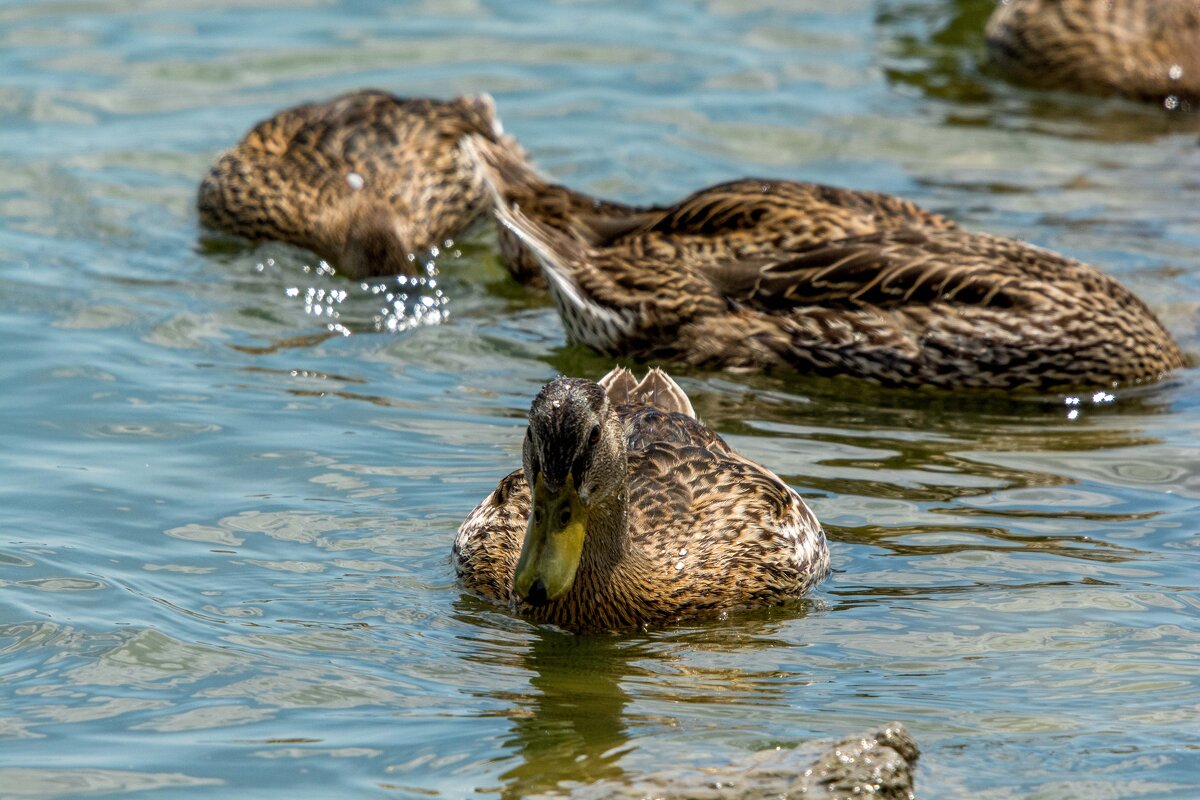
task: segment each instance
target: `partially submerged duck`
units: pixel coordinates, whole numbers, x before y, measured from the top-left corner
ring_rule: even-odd
[[[471,224],[486,207],[483,186],[471,161],[459,150],[460,141],[467,135],[476,135],[502,149],[517,145],[503,136],[490,96],[462,97],[448,101],[419,98],[401,98],[375,89],[344,94],[327,102],[307,104],[285,110],[255,126],[238,145],[221,156],[200,185],[197,204],[202,226],[255,241],[280,240],[309,249],[349,277],[417,273],[410,254],[441,246]]]
[[[800,597],[826,575],[829,550],[820,524],[798,495],[769,470],[735,453],[721,438],[698,421],[684,390],[657,368],[639,383],[628,370],[618,367],[598,382],[560,377],[545,386],[533,402],[524,444],[522,468],[505,477],[461,525],[453,546],[453,560],[460,583],[467,590],[534,620],[577,632],[616,630],[719,614],[733,608],[782,604]]]
[[[986,27],[989,59],[1017,80],[1036,86],[1162,102],[1172,109],[1184,102],[1200,102],[1200,4],[1194,0],[1001,0]]]
[[[957,388],[1038,389],[1111,385],[1152,380],[1185,363],[1181,350],[1150,309],[1121,284],[1086,264],[1022,242],[955,229],[903,228],[826,242],[784,257],[713,262],[685,257],[670,258],[630,246],[596,247],[513,206],[499,205],[498,216],[539,259],[569,339],[609,355],[673,361],[710,368],[740,370],[790,369],[805,374],[853,376],[892,386]]]
[[[463,147],[476,160],[491,189],[496,206],[518,206],[524,214],[593,248],[624,249],[656,260],[683,259],[691,263],[714,264],[730,260],[779,255],[835,239],[909,226],[952,229],[956,223],[906,200],[879,193],[849,190],[820,184],[750,178],[733,181],[702,189],[672,205],[645,207],[630,206],[596,198],[555,183],[538,173],[519,150],[478,137],[467,137]],[[501,226],[499,237],[501,252],[513,276],[522,283],[545,286],[539,261],[520,237]]]

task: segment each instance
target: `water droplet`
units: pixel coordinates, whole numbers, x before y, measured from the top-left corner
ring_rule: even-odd
[[[1168,71],[1169,78],[1172,80],[1178,80],[1183,76],[1184,71],[1181,65],[1175,64],[1170,67]]]
[[[1074,420],[1078,418],[1079,414],[1079,409],[1073,409],[1068,412],[1067,417],[1068,420]]]
[[[675,565],[675,569],[676,571],[680,571],[682,570],[684,566],[684,562],[682,561],[678,561]]]
[[[1168,110],[1174,110],[1178,108],[1179,104],[1179,100],[1177,96],[1173,95],[1168,95],[1164,101],[1164,107]]]
[[[362,176],[356,172],[350,172],[346,177],[347,184],[355,191],[361,190],[364,186],[365,182]]]

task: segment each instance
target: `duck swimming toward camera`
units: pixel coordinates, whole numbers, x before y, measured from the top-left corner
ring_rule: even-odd
[[[463,97],[448,101],[400,97],[376,90],[362,90],[340,96],[327,102],[307,104],[285,110],[255,126],[238,145],[221,156],[200,185],[197,205],[202,226],[258,242],[277,239],[311,250],[348,277],[417,273],[409,254],[440,247],[471,224],[486,208],[483,185],[471,161],[459,150],[462,137],[475,134],[502,150],[518,146],[503,136],[490,96]]]
[[[1195,0],[1002,0],[989,20],[986,30],[989,59],[1015,79],[1031,85],[1101,95],[1116,95],[1159,102],[1173,109],[1185,102],[1200,102],[1200,3]]]
[[[685,215],[664,218],[653,228],[614,239],[595,238],[576,226],[534,215],[540,209],[510,199],[505,175],[473,140],[464,147],[476,157],[495,198],[495,215],[537,259],[570,340],[611,356],[674,361],[694,366],[739,371],[791,370],[804,374],[857,377],[890,386],[1038,390],[1095,387],[1154,380],[1185,363],[1181,350],[1150,309],[1121,284],[1086,264],[1022,242],[966,231],[934,219],[905,225],[902,216],[878,211],[889,227],[868,234],[763,248],[757,256],[749,246],[739,252],[724,234],[720,250],[704,250],[693,226],[707,223]],[[761,235],[766,214],[735,202],[705,212],[724,223],[750,213],[744,226],[747,240]],[[885,197],[868,196],[869,207],[890,208]]]
[[[617,630],[714,615],[731,609],[782,604],[799,598],[826,575],[829,556],[824,531],[800,497],[773,473],[734,452],[722,439],[698,421],[685,392],[663,372],[654,368],[639,384],[627,369],[617,368],[599,382],[559,377],[544,387],[533,402],[524,443],[522,468],[505,477],[461,525],[453,546],[453,562],[462,588],[534,620],[577,632]]]

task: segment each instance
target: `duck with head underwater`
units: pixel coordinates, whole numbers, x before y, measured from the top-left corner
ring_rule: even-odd
[[[639,383],[627,369],[617,368],[599,381],[559,377],[545,386],[532,403],[523,450],[523,467],[502,479],[496,489],[475,508],[460,527],[453,546],[453,560],[460,583],[466,590],[532,619],[579,633],[619,630],[721,614],[731,609],[784,604],[802,596],[827,573],[829,556],[824,530],[800,497],[769,470],[734,452],[721,438],[698,421],[687,395],[668,375],[654,368]]]
[[[1068,90],[1093,95],[1112,95],[1160,103],[1170,110],[1200,103],[1200,3],[1195,0],[1001,0],[986,25],[987,49],[990,62],[1015,80],[1040,88]]]
[[[1123,285],[1089,265],[1018,240],[970,232],[897,198],[802,184],[756,182],[756,193],[741,183],[702,191],[655,219],[585,215],[578,202],[565,218],[513,186],[534,186],[495,147],[470,136],[463,147],[475,159],[494,200],[494,213],[511,237],[536,258],[570,340],[614,357],[661,360],[726,371],[794,371],[802,374],[855,377],[890,386],[1037,391],[1102,387],[1156,380],[1187,362],[1180,348],[1149,307]]]
[[[254,241],[279,240],[309,249],[350,278],[393,274],[418,275],[412,255],[441,246],[467,228],[486,208],[483,184],[473,164],[458,147],[466,135],[478,136],[503,151],[520,147],[503,134],[490,96],[460,97],[448,101],[400,97],[378,90],[359,90],[326,101],[291,107],[256,125],[241,142],[218,159],[200,185],[197,204],[201,226]]]

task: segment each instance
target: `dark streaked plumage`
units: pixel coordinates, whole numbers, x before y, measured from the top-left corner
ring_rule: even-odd
[[[555,228],[592,247],[619,249],[658,260],[683,259],[694,264],[713,264],[728,260],[774,256],[835,239],[907,225],[943,229],[955,228],[954,222],[908,201],[879,193],[854,191],[817,184],[752,178],[733,181],[702,189],[670,206],[634,207],[600,200],[549,181],[535,171],[520,151],[470,136],[463,148],[475,158],[491,189],[497,206],[516,206],[541,224]],[[518,238],[502,226],[500,234],[501,250],[513,276],[524,283],[544,285],[538,261]]]
[[[828,569],[828,549],[821,526],[799,496],[770,471],[733,452],[721,438],[697,421],[684,392],[665,374],[653,369],[639,384],[626,369],[616,369],[598,383],[560,377],[543,388],[531,408],[522,469],[507,475],[462,524],[454,543],[453,560],[462,587],[531,619],[578,632],[622,629],[716,614],[732,608],[780,604],[799,598],[822,578]],[[540,578],[526,595],[517,589],[520,558],[532,535],[531,507],[541,507],[537,492],[557,495],[569,491],[577,486],[587,529],[569,587],[550,600]]]
[[[1200,3],[1196,0],[1002,0],[986,25],[989,58],[1015,79],[1036,86],[1162,102],[1200,102]]]
[[[200,185],[198,196],[199,221],[206,227],[256,241],[283,240],[311,250],[350,277],[415,272],[407,254],[439,246],[469,225],[485,207],[482,185],[471,162],[460,152],[459,141],[468,134],[478,135],[501,149],[517,146],[502,136],[490,97],[465,97],[448,101],[397,97],[382,91],[361,90],[329,100],[290,108],[256,125],[237,146],[221,156]]]
[[[957,230],[897,229],[820,244],[785,259],[732,261],[714,265],[647,255],[625,248],[594,248],[514,208],[500,206],[498,215],[538,255],[570,339],[611,355],[676,361],[704,367],[743,370],[791,369],[808,374],[855,376],[888,385],[1017,389],[1098,386],[1155,379],[1184,363],[1180,349],[1146,305],[1119,283],[1081,262],[1021,242]]]

